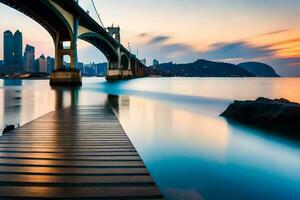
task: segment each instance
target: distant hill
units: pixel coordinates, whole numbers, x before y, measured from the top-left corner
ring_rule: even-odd
[[[161,71],[153,68],[154,67],[149,67],[145,68],[145,75],[149,77],[174,77],[177,75],[169,73],[165,71]]]
[[[275,71],[272,67],[266,64],[257,62],[246,62],[238,65],[240,67],[244,69],[258,77],[280,77]]]
[[[175,76],[188,77],[252,77],[256,76],[246,70],[236,65],[225,63],[208,61],[206,60],[198,60],[192,63],[182,64],[175,64],[172,62],[157,65],[156,67],[152,66],[153,70],[164,72],[168,74],[171,74]]]

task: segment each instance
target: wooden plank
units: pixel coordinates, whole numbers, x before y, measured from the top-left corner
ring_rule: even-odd
[[[0,186],[0,196],[2,199],[7,198],[26,198],[31,199],[36,198],[47,199],[45,198],[51,199],[60,198],[58,199],[67,198],[75,199],[78,198],[86,199],[90,198],[99,199],[122,199],[126,198],[131,199],[153,199],[162,198],[161,194],[156,186],[138,186],[132,187],[128,186],[120,187],[115,186],[107,187],[72,187],[55,187],[21,186]]]
[[[63,176],[47,175],[25,175],[5,174],[1,174],[0,179],[0,186],[3,185],[41,185],[45,186],[46,185],[58,186],[58,184],[62,185],[75,186],[88,186],[85,184],[89,184],[90,186],[94,186],[97,184],[104,186],[105,185],[119,184],[120,185],[127,185],[130,183],[137,185],[135,186],[144,185],[154,185],[152,178],[148,175],[141,175],[143,176],[135,175],[130,175],[120,176],[122,175],[110,176],[105,175],[103,176],[73,176],[67,175]]]
[[[110,107],[84,106],[55,111],[41,117],[1,137],[0,138],[0,199],[74,199],[163,199],[162,195],[151,177],[142,160],[123,129],[121,125],[112,111]]]
[[[90,168],[84,168],[74,167],[70,168],[48,167],[27,167],[5,166],[1,166],[0,169],[0,174],[22,174],[43,175],[88,175],[92,176],[113,175],[127,175],[131,174],[136,175],[149,175],[149,174],[146,168],[121,168],[123,167],[117,168],[96,168],[98,167]]]

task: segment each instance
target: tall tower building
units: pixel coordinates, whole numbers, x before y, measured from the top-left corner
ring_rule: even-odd
[[[52,73],[53,69],[54,71],[55,63],[55,58],[53,58],[49,56],[47,58],[47,71],[48,73]]]
[[[25,48],[24,57],[24,70],[27,72],[35,72],[35,48],[32,46],[27,44]]]
[[[43,54],[35,61],[36,67],[35,65],[36,71],[36,72],[41,73],[47,73],[47,60]]]
[[[20,67],[22,66],[22,56],[23,44],[22,33],[18,30],[14,33],[13,40],[14,56],[14,65]]]
[[[3,41],[4,62],[5,66],[12,66],[14,62],[14,58],[13,35],[11,31],[8,30],[4,32],[4,43]]]

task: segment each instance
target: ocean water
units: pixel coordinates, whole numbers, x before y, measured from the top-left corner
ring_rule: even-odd
[[[255,99],[261,96],[272,98],[286,98],[292,101],[300,102],[300,79],[290,78],[149,78],[109,83],[102,78],[85,78],[82,88],[51,88],[47,80],[0,80],[0,126],[2,130],[6,124],[22,125],[40,116],[56,109],[73,105],[100,105],[110,103],[113,107],[122,125],[143,159],[147,167],[160,188],[166,199],[184,200],[188,199],[211,200],[217,199],[234,200],[264,200],[268,199],[277,200],[300,200],[300,143],[262,130],[229,121],[219,116],[233,100]]]

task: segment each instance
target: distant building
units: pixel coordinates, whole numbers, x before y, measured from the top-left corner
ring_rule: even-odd
[[[82,74],[84,74],[85,73],[84,68],[84,63],[80,62],[78,62],[77,66],[81,73]]]
[[[158,60],[154,59],[153,62],[153,67],[155,70],[157,66],[158,67],[160,63],[159,62]]]
[[[41,73],[47,73],[47,60],[43,54],[35,61],[35,64],[36,72]]]
[[[22,67],[23,59],[22,60],[23,54],[22,55],[23,48],[23,41],[22,34],[18,29],[13,35],[12,32],[9,30],[8,30],[4,32],[3,50],[4,54],[4,64],[6,67],[10,67],[11,68],[7,68],[7,72],[16,72],[23,71]]]
[[[14,66],[16,66],[21,67],[22,65],[22,58],[23,44],[22,33],[18,30],[14,33],[13,40],[14,57],[14,64],[13,62]]]
[[[55,58],[53,58],[49,56],[47,58],[47,71],[48,73],[52,73],[53,69],[54,71],[55,65]]]
[[[142,59],[141,62],[142,63],[145,65],[147,64],[146,59]]]
[[[14,62],[14,58],[13,41],[13,35],[11,31],[8,30],[4,32],[4,39],[3,43],[4,61],[5,66],[12,66]]]
[[[35,48],[32,46],[27,44],[25,48],[24,55],[24,70],[27,72],[35,72]]]
[[[107,72],[108,63],[95,63],[85,64],[81,62],[80,61],[77,65],[79,70],[80,70],[82,75],[91,76],[106,76]]]
[[[97,64],[96,65],[96,72],[97,76],[106,76],[107,74],[108,63],[99,63]]]
[[[85,75],[92,76],[96,76],[97,75],[96,72],[96,67],[95,63],[90,63],[92,64],[88,64],[84,66],[85,70]]]

